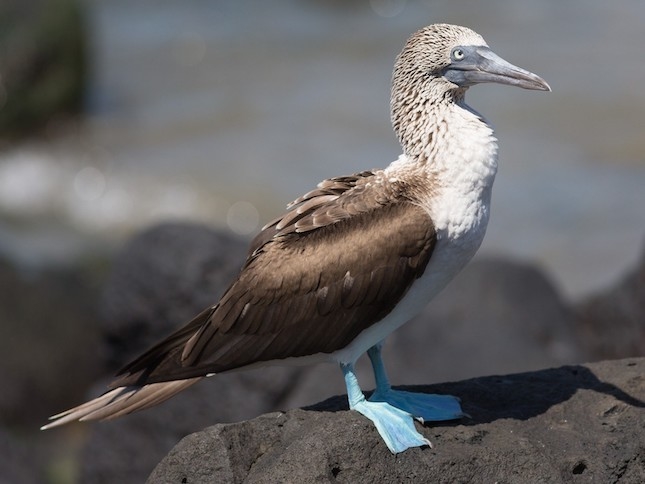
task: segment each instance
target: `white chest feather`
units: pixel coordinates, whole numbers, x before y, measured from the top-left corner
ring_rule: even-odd
[[[439,246],[448,249],[452,246],[455,250],[472,251],[471,257],[478,248],[483,238],[488,222],[492,188],[497,169],[497,144],[491,128],[474,112],[461,108],[451,116],[451,130],[449,134],[444,132],[438,142],[442,145],[441,153],[434,158],[427,168],[434,186],[426,201],[426,208],[431,216],[437,231]]]

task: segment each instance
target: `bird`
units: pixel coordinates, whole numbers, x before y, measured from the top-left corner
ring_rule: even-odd
[[[480,246],[488,224],[493,183],[497,172],[498,144],[492,128],[484,118],[464,102],[467,89],[479,83],[494,83],[541,91],[552,90],[542,78],[497,56],[478,33],[466,27],[440,23],[424,27],[410,36],[396,60],[392,76],[390,110],[392,125],[403,153],[387,167],[323,180],[317,187],[288,204],[284,214],[265,225],[251,243],[245,263],[221,299],[120,370],[104,395],[53,416],[43,430],[75,421],[108,420],[156,405],[207,377],[234,370],[277,364],[332,362],[340,366],[345,382],[349,407],[372,421],[388,449],[395,454],[411,448],[432,445],[415,427],[415,422],[454,420],[464,416],[458,397],[408,392],[392,388],[380,353],[386,337],[421,311],[471,259]],[[358,358],[366,352],[374,371],[376,389],[366,399],[353,369]]]

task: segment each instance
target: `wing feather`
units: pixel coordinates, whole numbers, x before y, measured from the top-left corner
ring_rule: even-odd
[[[247,260],[239,276],[216,305],[206,309],[190,322],[122,369],[106,394],[92,401],[61,414],[48,427],[79,419],[101,419],[110,418],[157,404],[207,375],[243,367],[256,363],[336,351],[342,349],[364,330],[387,315],[405,294],[415,279],[422,275],[431,256],[436,240],[434,227],[426,211],[407,197],[399,182],[389,184],[379,173],[363,172],[355,175],[325,180],[316,189],[293,201],[284,215],[268,224],[252,242]]]
[[[425,210],[392,191],[386,197],[380,196],[384,186],[375,187],[372,178],[376,175],[370,173],[334,179],[320,185],[318,189],[293,202],[291,213],[305,207],[297,220],[286,215],[263,230],[272,234],[252,251],[240,275],[208,316],[186,341],[178,361],[165,361],[177,355],[162,346],[128,367],[118,385],[131,384],[129,374],[145,371],[147,382],[196,377],[229,370],[260,362],[321,353],[330,353],[343,348],[362,331],[387,315],[405,293],[414,280],[422,274],[429,259],[435,242],[434,228]],[[325,225],[311,229],[323,220]],[[297,230],[297,226],[306,227],[302,233]],[[177,339],[171,337],[172,345],[177,344]],[[159,353],[165,353],[160,362]],[[150,364],[159,366],[150,370]]]

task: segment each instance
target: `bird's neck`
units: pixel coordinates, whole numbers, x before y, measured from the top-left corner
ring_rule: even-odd
[[[492,129],[481,115],[467,105],[464,98],[465,90],[455,90],[441,93],[416,93],[409,102],[397,102],[394,96],[391,108],[392,125],[406,156],[420,164],[442,164],[446,155],[454,154],[475,155],[479,153],[485,156],[491,149],[496,152],[496,142]],[[472,150],[472,154],[466,152]]]
[[[425,185],[423,203],[433,198],[435,204],[437,195],[448,200],[460,200],[473,205],[487,207],[490,202],[491,191],[497,169],[497,142],[492,129],[482,117],[465,103],[463,92],[456,92],[452,96],[414,97],[421,100],[415,104],[393,106],[393,124],[404,151],[404,155],[396,164],[397,169],[413,173],[419,185]]]

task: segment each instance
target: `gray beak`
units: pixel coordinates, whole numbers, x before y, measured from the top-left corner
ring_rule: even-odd
[[[445,78],[461,87],[467,87],[481,83],[495,83],[515,86],[531,90],[551,91],[550,85],[540,77],[526,70],[509,63],[500,57],[487,47],[481,46],[464,46],[459,48],[462,55],[460,59],[456,59],[453,53],[453,61],[444,71]]]

